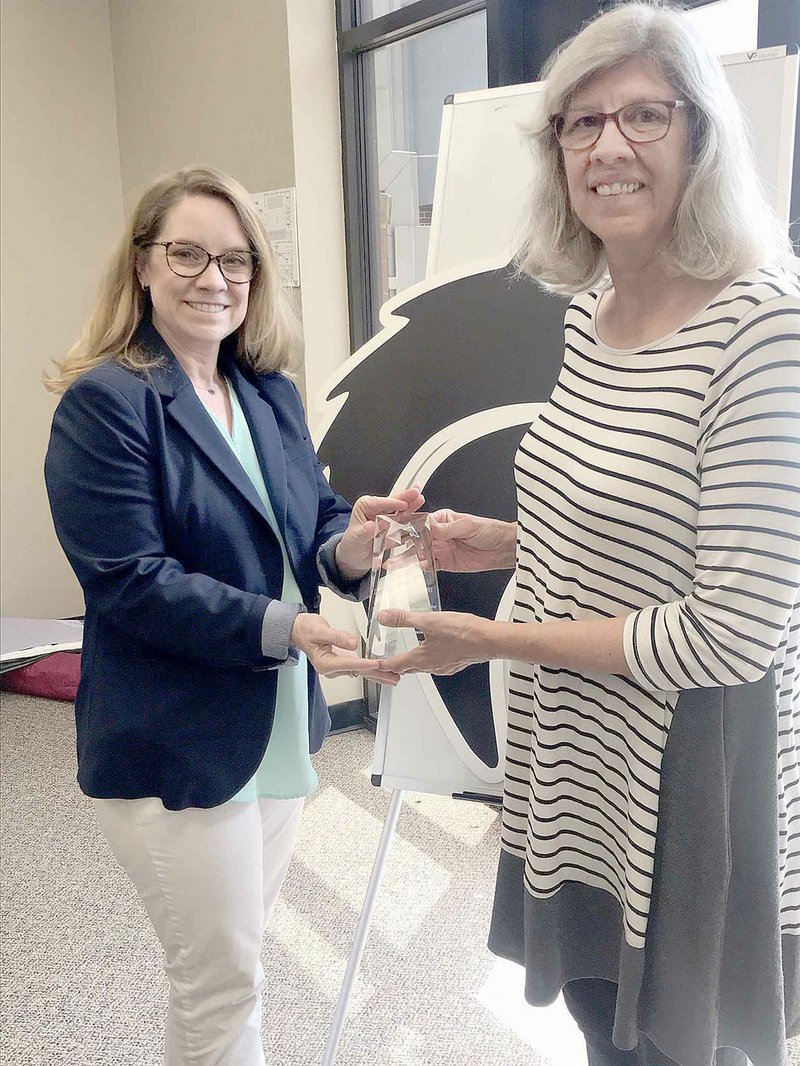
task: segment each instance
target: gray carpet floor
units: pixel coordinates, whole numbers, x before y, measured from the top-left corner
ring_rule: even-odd
[[[4,694],[2,700],[3,1027],[0,1061],[9,1066],[159,1066],[166,992],[159,948],[135,894],[96,827],[90,805],[74,783],[74,718],[69,704]],[[492,957],[485,948],[499,839],[499,817],[486,806],[409,793],[404,804],[336,1065],[417,1066],[586,1066],[581,1039],[561,1002],[540,1011],[523,1004],[519,968]],[[331,737],[315,761],[322,785],[308,803],[297,852],[263,948],[267,985],[264,1013],[264,1041],[268,1066],[315,1066],[319,1063],[388,804],[387,794],[369,783],[372,736],[363,730]],[[800,1049],[792,1047],[789,1061],[800,1066]]]

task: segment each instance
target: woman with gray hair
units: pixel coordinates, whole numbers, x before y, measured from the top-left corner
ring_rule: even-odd
[[[590,1066],[710,1066],[716,1062],[778,1066],[786,1061],[786,1036],[800,1031],[800,426],[800,294],[788,243],[759,186],[740,114],[718,61],[704,50],[679,10],[657,3],[625,3],[593,20],[544,68],[548,124],[531,132],[535,177],[520,267],[550,288],[574,295],[565,318],[565,357],[556,388],[520,444],[515,463],[519,518],[513,524],[440,510],[434,530],[439,567],[457,572],[517,566],[512,623],[467,614],[386,612],[381,620],[423,632],[420,647],[384,662],[387,671],[447,674],[490,659],[511,659],[502,848],[490,940],[491,950],[526,966],[526,998],[535,1005],[553,1001],[561,989],[587,1040]]]

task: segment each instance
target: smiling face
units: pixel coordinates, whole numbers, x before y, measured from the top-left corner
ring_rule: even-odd
[[[164,247],[154,246],[143,251],[137,270],[140,282],[150,290],[153,312],[153,323],[172,349],[216,357],[220,341],[234,332],[243,322],[247,312],[250,283],[236,284],[225,280],[216,262],[211,262],[201,275],[191,278],[179,277],[168,266]],[[167,211],[156,240],[186,242],[201,246],[213,255],[233,250],[248,250],[249,243],[237,216],[231,206],[223,200],[208,196],[192,195],[184,198]]]
[[[663,139],[646,143],[632,143],[626,140],[612,120],[608,120],[597,143],[586,149],[562,150],[571,205],[582,223],[602,241],[610,261],[618,254],[646,255],[667,245],[671,239],[675,213],[687,181],[689,132],[685,111],[675,110],[667,135]],[[673,100],[680,95],[659,73],[654,65],[642,58],[632,58],[616,67],[598,74],[577,91],[570,103],[570,109],[584,109],[610,113],[629,104],[645,101]]]

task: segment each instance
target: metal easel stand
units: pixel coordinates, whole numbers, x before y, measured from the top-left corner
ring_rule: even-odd
[[[389,808],[383,830],[350,954],[341,990],[336,1005],[327,1041],[320,1066],[334,1066],[339,1045],[346,1018],[348,1005],[370,929],[373,911],[384,869],[395,833],[398,818],[404,797],[404,790],[392,790]]]

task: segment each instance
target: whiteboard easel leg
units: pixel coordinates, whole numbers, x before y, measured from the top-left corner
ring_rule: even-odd
[[[397,822],[404,796],[403,790],[393,790],[388,811],[371,875],[364,903],[356,930],[341,990],[336,1005],[322,1061],[320,1066],[334,1066],[338,1047],[346,1018],[349,1000],[369,933],[373,911],[384,868],[395,832]]]

